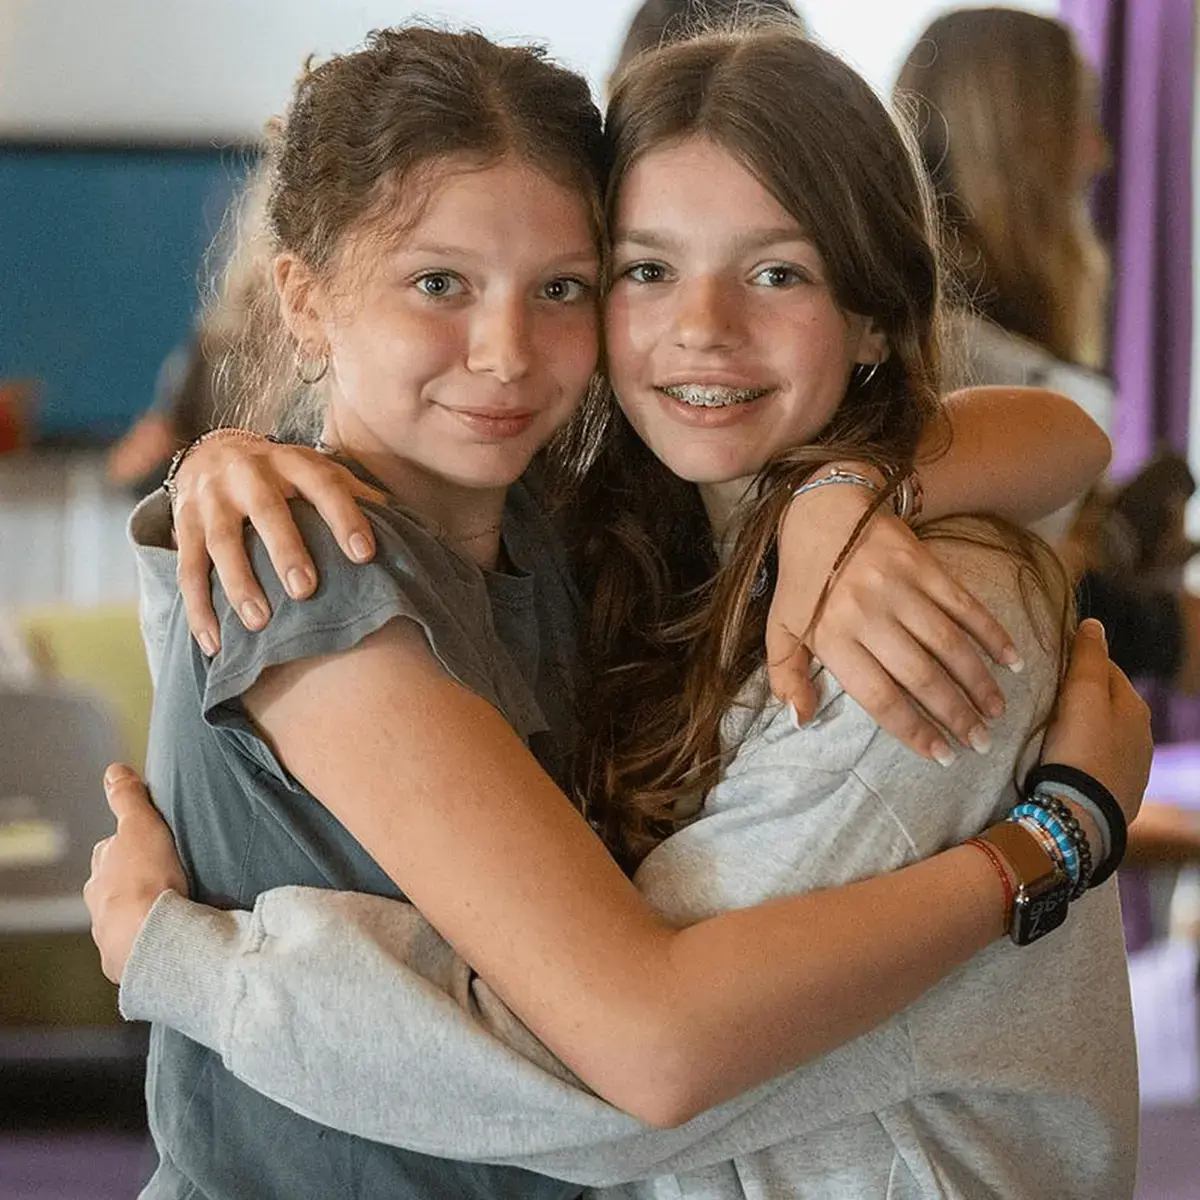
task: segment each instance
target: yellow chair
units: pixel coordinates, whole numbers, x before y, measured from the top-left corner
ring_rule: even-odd
[[[57,608],[25,611],[17,615],[17,627],[32,647],[36,658],[51,675],[91,690],[108,701],[120,716],[123,751],[128,762],[140,770],[144,767],[152,701],[152,686],[141,639],[136,604],[87,609]]]

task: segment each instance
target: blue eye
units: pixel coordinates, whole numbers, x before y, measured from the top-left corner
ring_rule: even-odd
[[[663,264],[654,262],[639,262],[631,265],[622,272],[622,276],[642,284],[653,284],[663,282],[668,272]]]
[[[806,281],[806,277],[795,267],[787,265],[775,264],[761,269],[753,277],[755,283],[765,287],[778,288],[790,287]]]
[[[548,282],[543,289],[543,294],[546,299],[559,303],[570,303],[580,300],[591,292],[591,285],[582,280],[564,277],[555,279]]]
[[[415,287],[424,295],[432,298],[439,299],[461,294],[465,290],[462,281],[449,272],[430,272],[417,278],[414,283]]]

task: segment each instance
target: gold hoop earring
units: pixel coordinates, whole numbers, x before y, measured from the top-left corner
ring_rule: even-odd
[[[324,378],[329,368],[330,358],[328,351],[323,349],[318,357],[314,360],[304,358],[298,349],[296,353],[295,364],[296,376],[301,383],[307,386],[314,386]]]
[[[856,390],[864,388],[871,382],[880,368],[881,362],[877,361],[868,367],[865,363],[856,364],[852,374],[852,385]],[[858,375],[865,368],[865,373]]]

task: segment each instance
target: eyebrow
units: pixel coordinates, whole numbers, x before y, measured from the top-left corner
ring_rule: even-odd
[[[422,243],[415,245],[400,245],[396,249],[403,254],[425,255],[435,258],[458,259],[470,259],[478,256],[478,249],[446,244]],[[551,267],[557,267],[598,264],[600,255],[594,247],[588,247],[569,251],[551,260],[547,265]]]
[[[784,226],[770,229],[749,230],[736,239],[734,246],[738,254],[786,243],[804,242],[811,245],[811,241],[799,226]],[[677,250],[680,246],[679,240],[654,230],[631,229],[619,232],[614,240],[614,246],[634,245],[656,250],[667,251]]]

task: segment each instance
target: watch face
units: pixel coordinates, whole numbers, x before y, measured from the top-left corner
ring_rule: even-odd
[[[1024,888],[1019,891],[1013,903],[1013,916],[1010,935],[1017,945],[1027,945],[1046,935],[1063,924],[1067,917],[1070,887],[1063,884],[1034,894]]]

